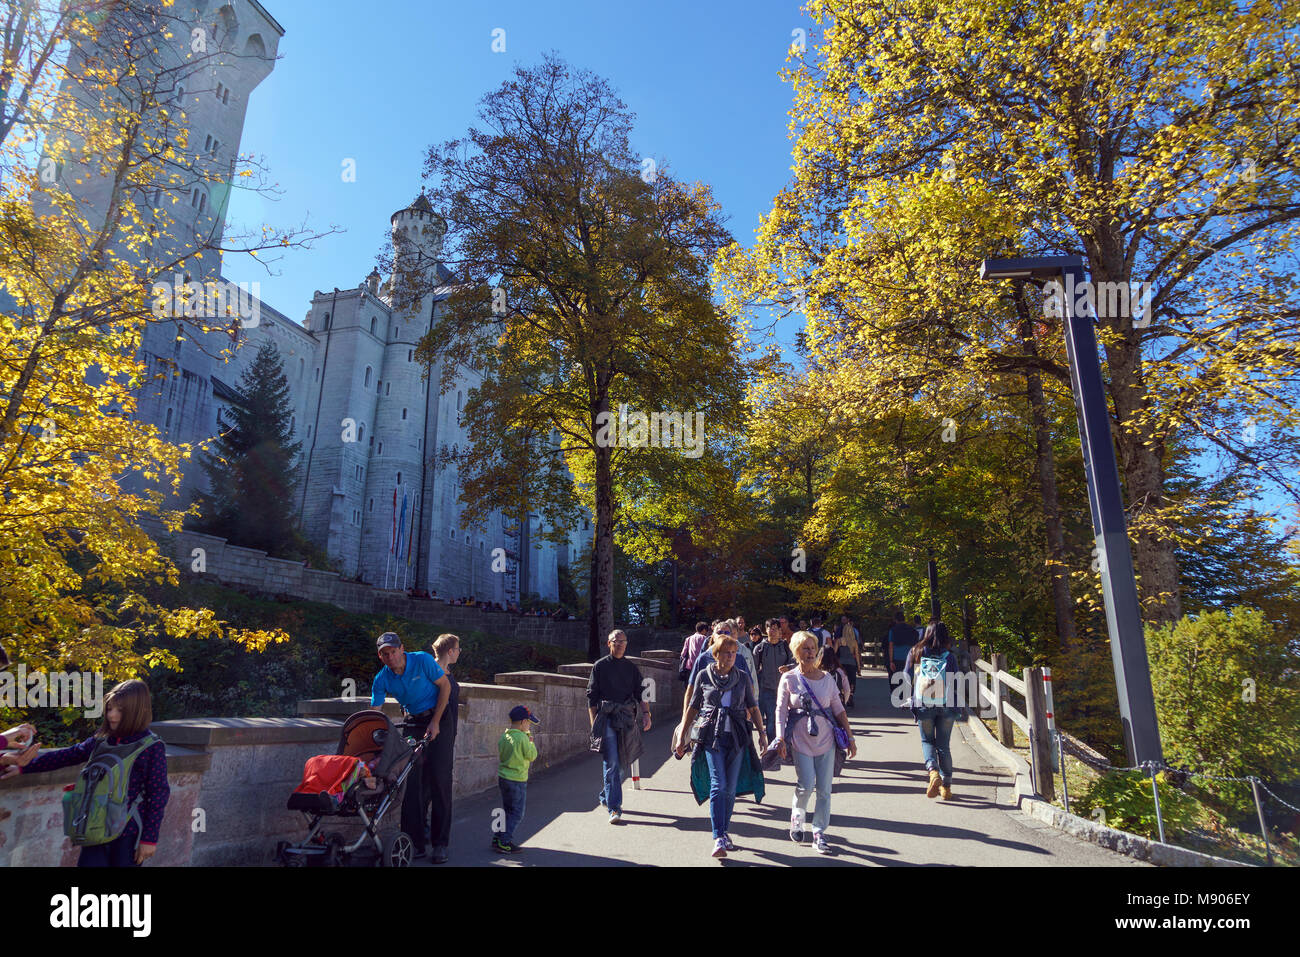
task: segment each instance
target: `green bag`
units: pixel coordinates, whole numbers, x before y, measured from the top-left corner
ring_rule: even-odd
[[[160,739],[150,731],[139,741],[111,746],[105,738],[98,743],[75,784],[67,787],[62,797],[64,832],[74,846],[106,845],[120,836],[133,818],[140,828],[138,811],[135,804],[128,806],[127,797],[132,767],[138,756]]]

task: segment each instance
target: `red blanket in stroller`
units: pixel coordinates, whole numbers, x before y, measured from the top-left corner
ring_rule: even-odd
[[[340,801],[344,793],[357,781],[368,775],[368,768],[358,757],[346,755],[318,755],[308,759],[305,765],[302,781],[294,793],[304,793],[314,795],[325,793],[334,798],[336,802]]]

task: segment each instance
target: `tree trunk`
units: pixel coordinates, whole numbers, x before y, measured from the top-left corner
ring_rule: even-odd
[[[596,507],[591,575],[591,607],[588,654],[592,662],[602,656],[602,645],[613,628],[613,598],[612,589],[613,567],[613,498],[611,462],[613,448],[595,443],[595,491]],[[601,413],[610,411],[606,379],[598,391],[597,401],[592,409],[592,434],[594,438],[598,431],[596,420]]]
[[[1036,446],[1036,457],[1042,506],[1048,544],[1053,601],[1060,652],[1067,653],[1075,643],[1076,635],[1072,601],[1067,574],[1066,550],[1055,471],[1054,455],[1041,374],[1032,367],[1025,376]],[[1032,322],[1020,287],[1015,292],[1015,303],[1020,322],[1020,334],[1023,348],[1027,356],[1037,357],[1038,353]]]
[[[1098,316],[1098,325],[1120,333],[1119,339],[1104,346],[1109,374],[1108,390],[1118,418],[1113,427],[1130,521],[1146,511],[1164,507],[1164,439],[1139,420],[1149,406],[1138,333],[1130,316]],[[1181,617],[1178,564],[1173,542],[1156,528],[1140,527],[1130,532],[1144,620],[1157,623],[1169,623]],[[1094,284],[1109,281],[1127,283],[1129,279],[1121,254],[1094,246],[1090,253],[1090,270]],[[1112,244],[1117,251],[1123,247],[1118,242]]]

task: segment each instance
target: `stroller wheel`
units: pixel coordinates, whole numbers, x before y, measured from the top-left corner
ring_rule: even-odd
[[[411,839],[406,833],[399,830],[387,832],[382,839],[382,850],[378,863],[379,867],[409,867],[413,858],[413,843]]]
[[[342,834],[338,832],[330,832],[326,837],[327,848],[323,863],[326,867],[337,867],[343,865],[343,848],[345,844],[345,840]]]

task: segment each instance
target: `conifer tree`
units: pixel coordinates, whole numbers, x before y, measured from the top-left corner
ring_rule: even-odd
[[[233,405],[228,418],[223,419],[215,453],[206,454],[201,462],[210,482],[210,493],[199,496],[204,531],[225,537],[233,544],[263,550],[277,557],[299,557],[305,549],[294,519],[293,493],[297,482],[295,462],[301,443],[294,442],[291,424],[290,391],[278,350],[272,342],[264,342],[238,385],[244,401]]]

